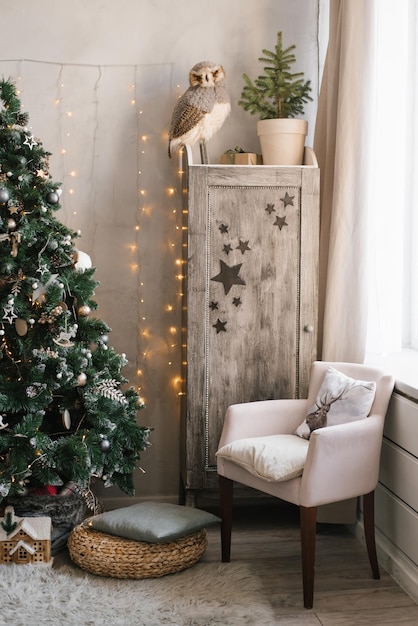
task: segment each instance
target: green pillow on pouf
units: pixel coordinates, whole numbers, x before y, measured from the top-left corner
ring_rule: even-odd
[[[203,510],[184,506],[165,503],[143,502],[130,506],[103,513],[90,518],[87,523],[93,529],[101,532],[133,540],[154,543],[171,541],[196,532],[204,527],[221,522],[220,518]]]

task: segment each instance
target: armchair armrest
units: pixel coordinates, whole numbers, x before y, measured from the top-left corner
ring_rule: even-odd
[[[226,412],[219,447],[236,440],[251,437],[265,436],[277,434],[292,434],[297,427],[301,424],[307,413],[307,400],[291,399],[278,399],[237,404],[229,406]]]
[[[372,415],[367,418],[349,423],[319,429],[313,432],[311,436],[304,470],[301,482],[300,499],[300,505],[309,507],[347,499],[365,494],[375,489],[378,479],[384,420],[381,415]]]

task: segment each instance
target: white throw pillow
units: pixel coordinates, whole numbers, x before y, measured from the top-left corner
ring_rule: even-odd
[[[226,445],[219,449],[216,455],[234,462],[256,476],[271,482],[285,481],[302,475],[307,453],[309,442],[292,434],[282,434],[269,436],[240,439]]]
[[[312,431],[327,426],[332,426],[366,418],[370,412],[375,397],[376,383],[371,381],[354,380],[333,368],[329,366],[316,398],[316,404],[311,407],[306,418],[294,433],[308,440]]]

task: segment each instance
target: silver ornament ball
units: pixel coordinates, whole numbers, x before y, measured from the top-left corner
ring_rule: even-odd
[[[1,188],[0,191],[0,203],[4,204],[7,203],[10,197],[9,191],[7,189],[3,188]]]
[[[50,192],[49,192],[46,197],[46,201],[50,204],[57,204],[59,200],[59,195],[54,191]]]

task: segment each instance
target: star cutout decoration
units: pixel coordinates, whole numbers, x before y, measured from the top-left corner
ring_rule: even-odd
[[[266,208],[265,210],[270,216],[271,214],[271,213],[275,212],[274,205],[275,204],[269,203],[268,203]]]
[[[25,135],[25,141],[22,143],[29,146],[28,147],[32,150],[34,146],[38,145],[33,136],[34,135]]]
[[[218,309],[218,303],[219,302],[211,301],[209,305],[210,309],[213,311]]]
[[[232,246],[229,244],[225,244],[223,247],[223,252],[228,255],[232,250]]]
[[[225,322],[221,322],[218,317],[216,324],[211,325],[216,329],[216,333],[218,334],[221,332],[226,332],[226,328],[225,327],[227,323],[225,320]]]
[[[39,273],[43,279],[44,274],[48,272],[49,270],[48,266],[45,262],[44,264],[40,264],[37,270],[36,269],[36,273]]]
[[[9,212],[11,215],[16,214],[18,214],[19,210],[19,207],[15,206],[11,206],[9,207],[8,208]]]
[[[287,191],[284,198],[281,198],[281,200],[284,204],[284,208],[285,208],[289,205],[290,205],[294,206],[293,201],[295,196],[290,196]]]
[[[37,177],[45,180],[49,178],[49,174],[42,169],[38,169],[36,172],[36,175]]]
[[[220,266],[221,270],[219,274],[210,279],[213,281],[224,283],[223,284],[226,296],[228,294],[233,285],[246,285],[245,281],[238,275],[241,267],[243,263],[233,266],[229,266],[220,259]]]
[[[4,312],[3,319],[11,324],[13,323],[13,320],[17,318],[17,316],[14,311],[13,305],[8,305],[4,307],[3,306]]]
[[[232,303],[233,305],[237,307],[241,305],[242,303],[241,298],[239,297],[234,297]]]
[[[228,226],[223,223],[221,225],[220,223],[219,229],[222,234],[228,233]]]
[[[288,224],[286,221],[286,216],[280,217],[281,216],[277,216],[275,221],[273,225],[277,225],[281,231],[283,227],[284,226],[288,226]]]
[[[249,241],[248,240],[246,241],[240,240],[238,245],[236,249],[239,249],[243,255],[245,252],[246,251],[250,251],[251,249],[248,245]]]

